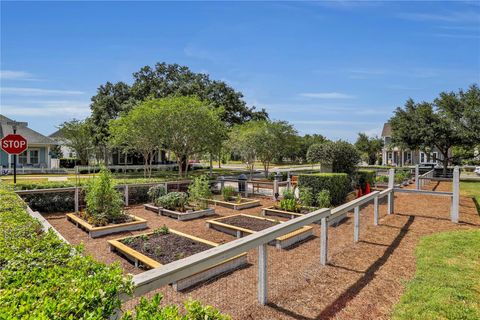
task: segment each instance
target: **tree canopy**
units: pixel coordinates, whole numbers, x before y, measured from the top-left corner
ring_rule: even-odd
[[[73,120],[62,123],[59,127],[65,146],[71,149],[76,153],[77,157],[82,165],[88,164],[89,159],[89,155],[93,153],[92,151],[93,147],[93,141],[91,137],[90,130],[91,132],[90,124],[86,121],[73,119]]]
[[[425,102],[417,103],[411,99],[407,100],[404,108],[397,108],[394,115],[390,120],[392,128],[392,135],[393,143],[413,150],[417,149],[426,150],[436,147],[443,156],[443,161],[444,173],[452,159],[451,148],[455,146],[471,148],[479,141],[480,96],[478,86],[472,85],[466,93],[461,90],[457,93],[451,92],[450,93],[442,92],[436,100],[432,103]]]
[[[369,137],[364,133],[359,133],[357,139],[355,143],[355,147],[362,153],[362,160],[366,161],[369,165],[373,165],[376,163],[378,154],[380,153],[383,147],[383,139],[376,137]]]
[[[319,163],[323,165],[328,165],[332,167],[332,172],[337,173],[346,173],[351,175],[355,172],[360,160],[360,154],[354,146],[346,141],[339,140],[334,142],[330,141],[323,143],[311,145],[308,151],[307,158],[309,162],[315,163]]]

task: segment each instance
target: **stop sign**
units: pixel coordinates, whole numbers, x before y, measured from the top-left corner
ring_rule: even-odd
[[[9,134],[0,140],[1,142],[1,148],[6,152],[10,154],[16,155],[21,153],[27,149],[27,140],[23,137],[21,135],[15,134]]]

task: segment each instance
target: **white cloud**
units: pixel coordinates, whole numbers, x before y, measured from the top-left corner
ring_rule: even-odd
[[[480,16],[477,12],[469,11],[463,12],[451,12],[443,14],[425,13],[402,13],[398,15],[398,17],[404,19],[408,20],[424,22],[433,21],[448,22],[455,23],[468,23],[466,22],[478,23]]]
[[[16,95],[29,96],[47,96],[70,95],[81,95],[85,93],[81,91],[71,90],[54,90],[50,89],[30,88],[8,87],[2,87],[0,90],[0,94]]]
[[[7,80],[37,80],[34,75],[28,72],[22,71],[4,70],[0,70],[0,79]]]
[[[25,116],[46,117],[50,118],[55,117],[85,117],[90,114],[89,101],[52,100],[50,101],[38,100],[36,101],[23,101],[8,105],[2,105],[1,113],[10,116]]]
[[[354,96],[337,92],[320,92],[316,93],[300,93],[299,95],[303,97],[309,98],[322,99],[352,99],[356,97]]]

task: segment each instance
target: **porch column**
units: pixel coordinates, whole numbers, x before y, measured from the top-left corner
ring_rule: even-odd
[[[47,148],[47,152],[46,156],[47,160],[47,168],[49,169],[51,168],[51,164],[50,145],[48,145]]]

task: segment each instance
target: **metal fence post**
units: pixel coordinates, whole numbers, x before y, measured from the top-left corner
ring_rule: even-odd
[[[75,200],[75,206],[74,204],[75,209],[75,213],[78,213],[79,211],[79,188],[77,187],[75,187],[75,193],[74,198],[75,198],[74,202]]]
[[[320,251],[320,261],[321,265],[326,265],[328,260],[328,222],[326,217],[325,217],[321,219],[321,233],[320,238],[321,236],[321,241],[320,246],[321,244]]]
[[[261,305],[266,305],[268,296],[267,293],[267,244],[263,244],[258,247],[259,258],[258,265],[258,300]]]
[[[273,194],[272,196],[273,200],[276,200],[276,194],[279,194],[279,189],[278,180],[274,179],[273,184]]]
[[[359,240],[359,236],[360,218],[360,210],[359,206],[358,206],[354,208],[354,242],[358,242]]]
[[[460,176],[459,167],[455,165],[453,173],[452,187],[452,191],[453,195],[452,194],[451,213],[451,221],[455,223],[458,223],[459,219],[459,181]]]
[[[394,211],[394,187],[395,173],[395,169],[389,169],[389,173],[388,188],[392,190],[391,191],[388,195],[388,203],[387,214],[392,214]]]
[[[125,206],[128,206],[129,204],[129,188],[127,184],[125,184],[124,188],[124,192]]]
[[[379,214],[379,205],[378,196],[375,196],[374,199],[374,225],[377,226],[378,226]]]
[[[416,190],[419,190],[420,189],[419,172],[419,165],[417,165],[419,164],[415,165],[415,178]]]

